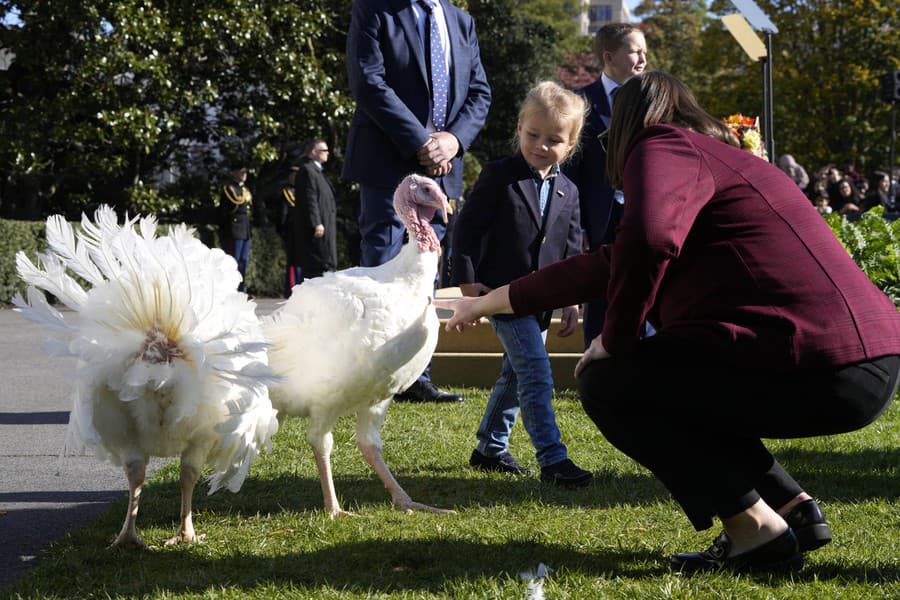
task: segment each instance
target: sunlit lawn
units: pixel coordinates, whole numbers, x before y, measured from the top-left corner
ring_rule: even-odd
[[[537,585],[547,598],[900,598],[900,409],[896,403],[877,423],[860,432],[827,438],[771,442],[779,459],[821,503],[831,523],[836,541],[808,556],[806,568],[792,577],[756,577],[717,574],[683,577],[668,570],[666,557],[676,552],[705,548],[717,531],[694,532],[664,489],[650,474],[612,448],[585,417],[575,397],[564,393],[555,404],[571,457],[596,473],[596,483],[580,491],[559,490],[531,479],[475,473],[466,465],[486,397],[485,390],[465,390],[465,405],[392,405],[384,428],[385,458],[415,500],[458,511],[456,515],[404,514],[391,510],[387,493],[355,449],[352,419],[343,419],[335,433],[334,469],[339,498],[359,516],[331,521],[322,513],[322,499],[314,462],[304,440],[304,421],[290,418],[277,436],[273,452],[256,462],[241,492],[205,496],[205,485],[195,495],[195,527],[207,537],[200,544],[165,547],[159,542],[176,532],[179,508],[176,467],[162,469],[145,489],[138,521],[139,532],[153,546],[148,551],[107,549],[119,528],[126,508],[124,498],[87,529],[75,531],[40,557],[35,567],[3,596],[34,598],[518,598],[535,597]],[[536,468],[528,438],[518,424],[512,443],[513,451],[523,464]],[[541,563],[553,571],[536,584],[523,574],[535,571]]]

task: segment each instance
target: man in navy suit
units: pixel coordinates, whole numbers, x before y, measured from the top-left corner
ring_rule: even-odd
[[[613,241],[616,228],[622,214],[623,196],[611,187],[607,179],[605,139],[601,136],[607,131],[612,112],[612,99],[615,90],[633,76],[644,71],[647,63],[647,53],[644,35],[636,25],[629,23],[612,23],[604,26],[595,34],[594,51],[603,66],[601,76],[593,83],[577,91],[587,99],[590,109],[582,134],[581,152],[563,166],[564,173],[578,186],[581,203],[581,215],[586,250],[591,251]],[[602,330],[606,309],[606,298],[601,298],[585,304],[583,320],[585,349]]]
[[[404,226],[393,211],[392,194],[402,178],[415,171],[436,178],[453,205],[462,193],[462,157],[484,124],[492,94],[483,69],[472,17],[446,0],[354,0],[347,41],[346,64],[351,92],[357,104],[349,132],[342,177],[360,183],[360,207],[361,261],[363,266],[378,266],[398,255],[403,242]],[[436,390],[426,372],[400,399],[419,401],[461,401],[461,397]],[[442,223],[434,222],[434,229],[440,239],[446,233]],[[435,115],[435,100],[446,109]]]

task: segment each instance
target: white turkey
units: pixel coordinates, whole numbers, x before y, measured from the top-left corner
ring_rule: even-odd
[[[21,251],[16,256],[18,274],[28,285],[27,300],[18,295],[13,302],[25,316],[50,328],[57,335],[47,348],[54,354],[76,356],[72,405],[64,452],[70,454],[92,448],[99,456],[124,467],[129,486],[129,504],[125,522],[113,545],[146,545],[137,535],[135,524],[148,458],[180,456],[181,515],[179,530],[167,543],[198,541],[192,520],[192,491],[203,467],[210,467],[209,494],[222,487],[238,492],[256,455],[269,446],[278,422],[266,386],[275,381],[267,364],[266,346],[253,301],[236,291],[240,278],[235,261],[220,250],[205,247],[184,224],[173,228],[168,235],[157,237],[154,217],[134,218],[119,226],[113,209],[104,206],[96,211],[94,224],[84,215],[77,241],[72,227],[59,214],[46,219],[47,252],[39,254],[37,266]],[[73,311],[64,314],[49,305],[42,290],[51,294]],[[70,273],[77,275],[88,284],[85,289]]]
[[[424,370],[437,344],[439,322],[432,299],[441,245],[429,223],[438,210],[447,215],[447,198],[433,180],[412,174],[401,182],[394,194],[394,209],[407,228],[410,240],[393,260],[376,267],[360,267],[325,274],[294,287],[290,298],[273,315],[263,318],[263,326],[270,345],[269,362],[283,383],[270,387],[270,397],[280,416],[290,415],[308,417],[307,441],[312,447],[322,488],[326,513],[332,518],[352,514],[342,510],[334,488],[330,458],[333,445],[332,429],[341,415],[356,414],[356,441],[360,452],[385,485],[397,510],[451,512],[414,502],[395,479],[382,457],[380,431],[393,395],[408,388]]]

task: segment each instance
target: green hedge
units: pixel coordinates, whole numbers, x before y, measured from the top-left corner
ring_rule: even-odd
[[[0,303],[8,304],[17,291],[24,293],[26,285],[17,277],[15,265],[15,255],[19,250],[23,251],[35,262],[37,253],[46,247],[44,236],[45,223],[7,220],[0,219]],[[253,238],[247,275],[247,286],[250,293],[262,297],[282,297],[286,259],[282,241],[272,227],[254,227],[252,234]],[[219,246],[218,231],[213,227],[199,227],[198,237],[210,246]]]
[[[45,222],[31,222],[7,220],[0,219],[0,302],[9,303],[17,291],[24,293],[25,286],[16,273],[15,262],[15,254],[20,250],[24,251],[34,260],[37,252],[45,247],[44,234]]]
[[[855,261],[871,280],[892,299],[896,306],[900,307],[900,220],[888,221],[883,217],[883,207],[876,207],[851,220],[844,216],[833,213],[825,218],[828,224]]]

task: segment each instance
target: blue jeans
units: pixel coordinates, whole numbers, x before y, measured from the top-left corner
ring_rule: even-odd
[[[545,333],[541,331],[537,316],[508,319],[489,318],[491,323],[505,350],[500,375],[494,386],[477,433],[478,451],[487,456],[494,457],[508,449],[509,436],[520,410],[524,426],[536,451],[537,463],[543,467],[557,463],[567,458],[567,447],[562,443],[552,404],[553,383],[549,357],[545,345]]]
[[[393,208],[393,199],[394,189],[376,187],[360,184],[360,213],[358,219],[361,242],[361,266],[368,267],[378,266],[389,261],[398,255],[403,244],[405,227]],[[432,222],[432,226],[439,240],[443,239],[446,229],[441,218],[437,214]],[[430,362],[417,381],[430,383]]]

